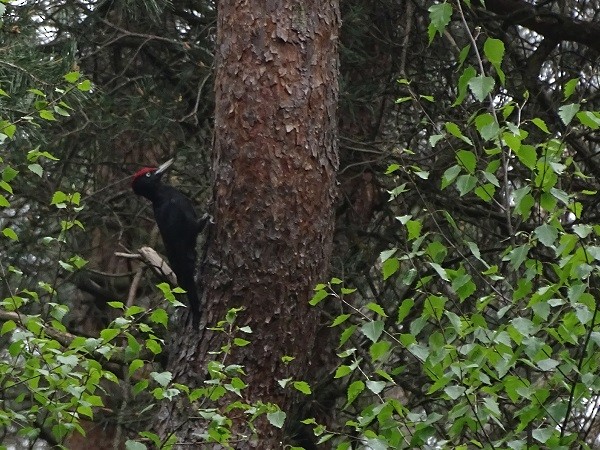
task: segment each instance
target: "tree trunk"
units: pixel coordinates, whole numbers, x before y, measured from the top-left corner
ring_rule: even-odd
[[[200,279],[204,290],[203,322],[200,331],[179,336],[170,357],[169,368],[177,380],[200,386],[207,364],[226,341],[226,334],[209,330],[232,307],[243,307],[236,325],[250,327],[254,333],[241,336],[252,341],[246,347],[234,347],[226,363],[243,365],[247,387],[242,393],[247,402],[276,403],[293,420],[298,402],[290,387],[283,389],[277,381],[288,378],[310,381],[321,365],[319,344],[316,340],[320,315],[308,305],[314,285],[326,277],[331,252],[334,221],[335,173],[338,164],[336,120],[338,63],[337,48],[339,13],[337,0],[313,1],[286,0],[262,2],[224,0],[219,2],[217,50],[214,168],[214,224],[210,230]],[[285,433],[261,419],[256,423],[258,439],[234,444],[236,448],[280,448]],[[161,433],[164,437],[194,412],[169,405],[161,410]],[[181,442],[193,442],[191,435],[202,431],[203,422],[189,422],[177,430]],[[252,435],[244,422],[234,422],[234,430],[241,435]],[[296,357],[291,363],[281,362],[284,355]]]

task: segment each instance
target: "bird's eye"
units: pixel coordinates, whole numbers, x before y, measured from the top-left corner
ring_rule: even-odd
[[[151,176],[151,172],[147,172],[145,175],[146,177],[150,177]]]

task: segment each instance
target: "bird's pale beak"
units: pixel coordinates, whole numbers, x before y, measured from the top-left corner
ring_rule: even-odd
[[[167,161],[159,166],[155,173],[156,175],[160,175],[164,173],[173,163],[174,162],[174,158],[171,158],[171,159]]]

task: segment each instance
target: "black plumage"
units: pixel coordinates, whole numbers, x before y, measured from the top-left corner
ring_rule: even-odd
[[[167,258],[176,276],[180,287],[186,290],[194,326],[199,325],[200,315],[200,302],[194,277],[197,256],[196,247],[196,240],[209,218],[206,213],[202,218],[198,218],[191,200],[174,187],[162,183],[161,178],[173,161],[172,159],[157,168],[144,168],[138,171],[133,177],[132,188],[135,193],[148,199],[152,202],[156,222],[163,240]]]

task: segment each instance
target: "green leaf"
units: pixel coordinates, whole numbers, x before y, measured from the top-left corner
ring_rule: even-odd
[[[345,344],[349,338],[353,335],[355,330],[357,329],[357,325],[349,325],[342,333],[341,332],[339,345],[341,346]]]
[[[493,38],[487,38],[484,44],[484,54],[492,64],[497,65],[501,64],[504,54],[505,48],[504,44],[501,40]]]
[[[42,157],[55,161],[56,161],[60,160],[50,153],[46,151],[39,151],[39,147],[35,148],[37,149],[32,150],[27,153],[27,159],[29,162],[33,162],[37,161],[40,157]]]
[[[399,308],[398,307],[398,312],[397,323],[401,322],[407,317],[411,310],[414,305],[414,299],[410,298],[403,300]]]
[[[495,83],[494,79],[492,77],[479,75],[480,76],[473,77],[468,83],[470,89],[473,94],[478,101],[483,102],[486,98],[492,91],[494,87]]]
[[[571,97],[574,92],[579,81],[579,78],[575,78],[570,80],[565,84],[563,91],[564,95],[564,100],[566,100]]]
[[[428,8],[429,13],[430,23],[428,30],[429,42],[431,43],[437,32],[441,35],[450,21],[452,13],[452,7],[449,3],[443,2],[445,3],[437,4],[433,5]]]
[[[12,320],[7,320],[7,321],[3,323],[2,327],[0,330],[0,336],[3,336],[8,333],[16,329],[16,323]]]
[[[443,296],[429,295],[425,301],[424,307],[424,311],[429,317],[433,317],[437,320],[441,319],[442,315],[443,315],[444,309],[446,302],[446,298],[442,297]]]
[[[335,379],[344,377],[351,373],[353,371],[352,368],[346,365],[342,365],[337,368],[335,373],[334,376]]]
[[[474,152],[466,150],[459,150],[456,154],[456,159],[459,164],[468,172],[472,174],[475,172],[477,162],[477,158]]]
[[[16,125],[8,123],[4,125],[5,122],[1,122],[4,124],[0,127],[0,132],[4,133],[6,136],[12,139],[13,138],[16,131]]]
[[[10,166],[7,166],[3,169],[2,174],[2,181],[9,182],[11,182],[19,173],[20,172],[16,170]]]
[[[43,173],[43,169],[41,165],[36,163],[28,165],[29,172],[30,171],[35,174],[39,177],[42,177]]]
[[[371,302],[366,305],[366,308],[374,312],[378,315],[382,317],[388,317],[384,310],[379,304],[372,302]]]
[[[466,389],[464,386],[459,386],[453,385],[455,386],[449,386],[445,388],[444,387],[444,391],[452,401],[457,399],[465,393]]]
[[[146,348],[156,355],[160,354],[162,351],[161,345],[160,344],[157,340],[153,339],[147,339],[145,342]]]
[[[6,191],[11,194],[13,194],[13,191],[12,186],[5,181],[4,180],[0,180],[0,188],[4,189]]]
[[[519,214],[524,218],[526,218],[531,214],[531,209],[535,203],[534,197],[530,194],[531,190],[530,186],[526,186],[513,191],[514,199],[515,211]]]
[[[377,342],[382,334],[384,327],[384,322],[378,320],[376,321],[371,321],[366,323],[361,326],[360,331],[369,339],[373,342]]]
[[[68,200],[68,196],[65,193],[61,191],[54,192],[50,205],[58,205],[63,204]]]
[[[66,110],[63,108],[59,106],[54,106],[54,112],[55,112],[60,115],[65,117],[69,117],[70,115],[70,113]]]
[[[424,180],[426,180],[429,178],[430,172],[428,171],[421,170],[417,167],[413,167],[413,173],[418,177]]]
[[[400,169],[402,167],[398,164],[390,164],[385,172],[385,175],[388,175]]]
[[[574,305],[575,309],[576,316],[580,323],[584,325],[588,324],[593,318],[594,314],[586,305],[578,303],[579,304]]]
[[[391,249],[382,251],[379,255],[379,257],[381,260],[382,263],[394,255],[398,250],[399,249],[393,248]]]
[[[456,165],[449,167],[444,173],[442,177],[441,187],[442,191],[444,189],[454,181],[461,171],[461,166],[457,165]]]
[[[147,446],[145,444],[131,440],[127,440],[125,443],[125,449],[128,450],[147,450]]]
[[[537,362],[536,365],[543,371],[551,371],[556,368],[559,364],[559,361],[555,360],[551,358],[547,358]]]
[[[465,68],[458,81],[458,96],[453,105],[454,106],[460,105],[464,100],[467,94],[468,90],[469,82],[478,74],[473,66],[469,66]]]
[[[80,79],[81,75],[80,73],[76,71],[72,71],[63,76],[65,80],[70,83],[74,83]]]
[[[171,372],[166,371],[164,372],[152,372],[150,373],[150,377],[161,386],[164,387],[168,386],[171,381],[173,377]]]
[[[581,105],[572,103],[571,104],[567,104],[560,107],[559,108],[558,114],[562,121],[565,125],[569,125],[573,118],[579,110]]]
[[[144,361],[140,359],[135,359],[130,363],[128,371],[129,376],[132,376],[136,371],[144,366]]]
[[[416,357],[422,362],[426,361],[429,356],[430,352],[428,348],[427,347],[420,344],[413,344],[415,343],[408,345],[408,350]]]
[[[165,310],[161,308],[159,308],[152,312],[150,316],[150,321],[164,326],[166,328],[168,325],[168,316]]]
[[[104,342],[109,342],[115,338],[119,335],[121,331],[118,329],[112,328],[108,328],[106,329],[105,329],[100,332],[100,336]]]
[[[593,230],[592,226],[583,224],[577,224],[572,227],[574,233],[582,239],[587,237]]]
[[[456,187],[458,190],[461,197],[465,195],[473,190],[477,184],[477,179],[475,176],[468,174],[470,175],[462,175],[457,178],[456,183]]]
[[[462,65],[468,56],[472,45],[468,44],[466,46],[461,49],[459,56],[459,64]]]
[[[351,317],[351,314],[342,314],[338,316],[334,319],[334,320],[330,326],[330,327],[334,327],[339,325],[343,323],[349,318]]]
[[[491,185],[499,188],[500,187],[500,183],[494,174],[485,170],[481,173],[485,179],[489,181]],[[488,167],[492,165],[494,164],[488,164]]]
[[[547,247],[553,247],[554,243],[558,237],[558,231],[556,227],[549,224],[542,224],[535,229],[534,233],[540,242]]]
[[[433,147],[435,147],[438,142],[444,138],[444,135],[442,134],[434,134],[429,137],[429,144]]]
[[[365,438],[364,441],[365,448],[369,449],[370,450],[389,450],[390,448],[388,441],[386,439],[375,437],[371,437],[369,438]]]
[[[555,429],[551,427],[547,427],[545,428],[539,428],[532,431],[532,437],[536,440],[541,443],[545,443],[551,438],[555,431]]]
[[[43,109],[39,111],[39,115],[42,119],[50,121],[55,121],[56,119],[53,112],[49,110],[45,109]]]
[[[516,271],[520,267],[527,257],[528,253],[530,249],[529,245],[523,245],[517,247],[510,251],[506,258],[510,261],[512,266]]]
[[[431,241],[427,246],[426,250],[426,254],[430,256],[433,262],[439,263],[443,262],[448,252],[447,247],[442,243],[438,241]]]
[[[504,144],[508,145],[511,150],[518,150],[521,145],[521,138],[518,136],[511,133],[503,133],[502,138]],[[502,165],[502,161],[499,159],[493,159],[487,164],[485,171],[495,173],[500,167]],[[502,153],[500,149],[494,149],[493,152],[497,152],[496,154]],[[487,150],[486,153],[490,154]]]
[[[581,124],[588,127],[593,130],[597,130],[600,126],[600,114],[596,112],[588,111],[579,111],[576,115]]]
[[[549,134],[550,132],[546,125],[545,121],[539,118],[534,118],[533,120],[532,118],[532,123],[538,127],[539,129],[545,133]]]
[[[277,382],[282,388],[286,388],[286,386],[294,379],[290,378],[285,378],[287,379],[283,379],[277,380]]]
[[[478,197],[484,201],[489,203],[493,200],[496,189],[494,185],[490,183],[485,184],[476,188],[475,188],[474,192]]]
[[[422,224],[421,221],[417,220],[410,220],[406,223],[406,227],[408,232],[408,240],[413,240],[419,237],[422,228]]]
[[[465,274],[456,278],[452,282],[452,288],[458,295],[460,300],[463,301],[475,292],[476,286],[472,279],[471,275]]]
[[[279,411],[271,412],[267,413],[267,419],[271,425],[275,426],[277,428],[281,429],[283,426],[287,417],[285,412],[278,410]]]
[[[319,303],[324,299],[328,297],[328,292],[323,289],[319,290],[317,290],[309,302],[310,306],[315,306]]]
[[[381,340],[372,344],[369,350],[372,362],[374,362],[382,358],[388,354],[391,347],[391,344],[387,341]]]
[[[526,318],[521,317],[517,317],[510,322],[513,328],[524,337],[532,336],[537,330],[537,328],[532,321]]]
[[[497,402],[494,398],[489,397],[485,397],[483,401],[483,403],[487,410],[491,412],[494,416],[499,417],[501,416],[501,412]]]
[[[366,386],[369,390],[375,394],[379,394],[385,388],[386,384],[384,381],[372,381],[370,380],[366,382]]]
[[[365,387],[364,381],[358,380],[350,384],[350,385],[347,390],[347,400],[349,406],[363,391],[364,391]]]
[[[304,381],[294,381],[292,384],[295,389],[301,392],[306,395],[310,395],[312,392],[309,384]]]
[[[519,160],[524,165],[531,170],[535,169],[537,162],[537,153],[535,147],[528,145],[522,145],[517,148],[513,149]]]
[[[46,94],[38,89],[32,88],[27,91],[41,97],[45,97],[46,95]]]
[[[493,115],[489,113],[484,113],[478,115],[475,120],[475,124],[478,131],[480,135],[484,141],[489,141],[497,138],[498,134],[500,130],[497,122]]]
[[[138,314],[142,313],[146,311],[145,308],[142,307],[138,305],[133,305],[129,307],[124,311],[124,316],[127,317],[131,317],[137,314]]]
[[[90,80],[85,80],[77,84],[77,88],[81,91],[82,91],[86,92],[91,90],[91,84]]]
[[[18,241],[19,240],[18,236],[15,231],[10,228],[5,228],[2,230],[2,234],[8,238],[14,241]]]
[[[505,75],[501,68],[501,64],[504,56],[505,48],[504,43],[500,40],[493,38],[487,38],[484,44],[484,53],[488,59],[494,67],[503,86],[505,83]]]
[[[396,198],[401,194],[408,191],[408,189],[406,189],[406,183],[404,183],[400,185],[391,190],[387,191],[390,195],[390,201]]]
[[[385,260],[382,266],[383,279],[386,280],[392,275],[398,271],[400,266],[399,260],[396,258],[390,258],[386,260]]]
[[[471,145],[473,145],[472,141],[467,137],[463,134],[458,125],[452,122],[446,122],[445,125],[446,130],[452,135]]]
[[[234,338],[233,343],[235,346],[240,347],[244,347],[250,344],[252,342],[250,341],[242,338],[236,337],[238,338]]]

